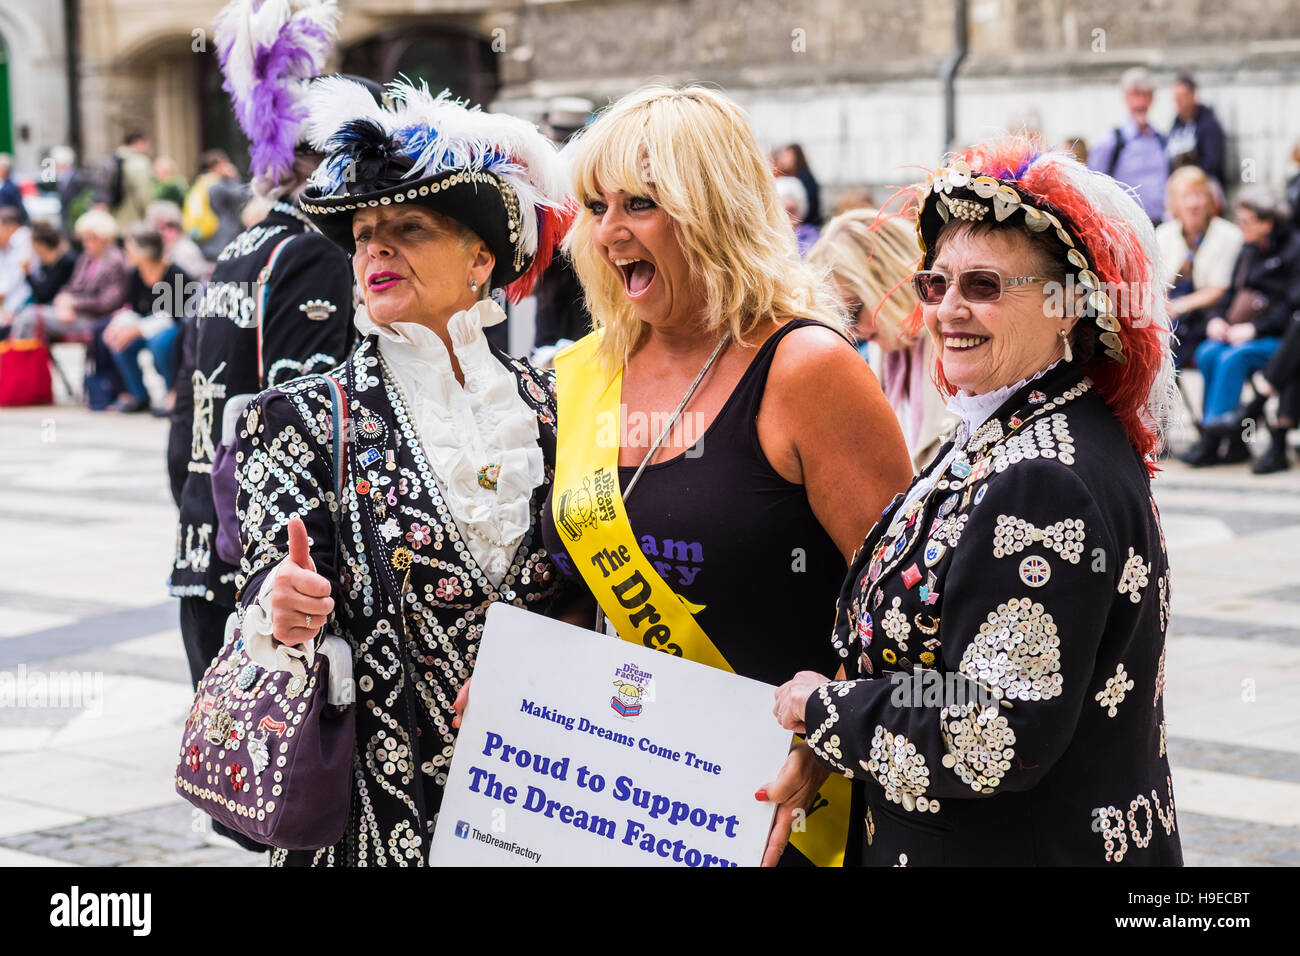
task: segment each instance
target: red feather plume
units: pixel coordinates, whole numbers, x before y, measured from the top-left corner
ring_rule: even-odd
[[[561,243],[578,212],[577,202],[570,198],[562,209],[548,208],[538,210],[538,247],[532,263],[520,277],[506,287],[506,294],[510,302],[516,304],[529,295],[535,287],[537,281],[551,263],[555,251]]]

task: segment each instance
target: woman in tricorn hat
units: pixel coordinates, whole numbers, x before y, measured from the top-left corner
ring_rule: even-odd
[[[936,380],[961,422],[956,435],[885,512],[860,549],[841,592],[832,645],[848,670],[847,681],[804,671],[777,690],[775,711],[783,726],[801,732],[823,767],[855,781],[846,863],[866,865],[1181,865],[1164,711],[1166,633],[1170,616],[1171,573],[1150,480],[1175,392],[1165,295],[1138,296],[1160,276],[1154,232],[1145,213],[1111,178],[1088,170],[1064,153],[1042,151],[1029,140],[1006,138],[972,147],[938,170],[918,190],[920,267],[912,280],[936,357]],[[783,800],[790,773],[768,795]]]
[[[246,582],[240,597],[243,637],[299,644],[314,639],[324,626],[341,632],[351,646],[358,711],[350,821],[340,842],[313,852],[275,852],[273,864],[404,865],[425,863],[455,740],[452,704],[472,670],[488,604],[504,601],[542,613],[554,613],[565,597],[560,576],[542,549],[536,520],[553,472],[555,405],[550,377],[489,347],[482,330],[505,318],[490,289],[522,296],[549,259],[562,230],[565,190],[553,147],[530,123],[478,111],[404,83],[388,86],[395,107],[384,109],[358,84],[332,77],[312,89],[308,122],[313,141],[326,155],[301,203],[323,234],[349,251],[365,303],[356,320],[363,342],[334,374],[346,399],[346,485],[336,498],[330,383],[314,375],[259,395],[246,416],[238,448],[243,457],[238,505],[243,522]]]

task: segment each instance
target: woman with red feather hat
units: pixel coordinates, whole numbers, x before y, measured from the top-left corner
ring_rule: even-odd
[[[404,82],[388,85],[392,107],[379,106],[366,88],[343,76],[318,80],[308,93],[308,138],[324,155],[300,205],[323,234],[349,253],[363,300],[355,322],[363,341],[332,375],[346,398],[345,448],[334,461],[332,385],[323,375],[306,376],[257,396],[241,424],[239,496],[246,581],[240,596],[241,633],[251,657],[314,640],[323,628],[347,641],[336,665],[351,663],[357,710],[351,812],[339,841],[316,851],[275,851],[273,865],[417,865],[425,863],[455,740],[452,704],[473,668],[487,606],[500,600],[541,613],[560,611],[569,591],[542,546],[537,521],[554,466],[555,402],[552,376],[491,348],[482,330],[505,319],[490,291],[522,296],[546,265],[564,228],[566,189],[556,150],[530,123],[505,115],[484,113]]]
[[[1173,396],[1172,353],[1152,227],[1138,205],[1112,180],[1018,138],[969,148],[935,173],[921,190],[918,229],[923,262],[913,281],[936,352],[936,379],[962,422],[955,437],[885,512],[859,552],[841,594],[832,642],[851,679],[801,672],[777,691],[775,711],[784,726],[808,733],[808,744],[826,770],[853,779],[854,800],[846,862],[864,864],[1181,865],[1163,712],[1165,642],[1171,588],[1165,544],[1149,482]],[[766,791],[778,800],[807,772],[792,764]]]

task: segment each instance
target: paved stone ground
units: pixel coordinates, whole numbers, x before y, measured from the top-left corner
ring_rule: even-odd
[[[173,794],[171,781],[180,729],[192,698],[172,601],[163,587],[174,543],[175,513],[164,474],[165,423],[147,418],[103,415],[64,407],[0,411],[0,539],[9,544],[0,555],[0,676],[52,679],[65,696],[62,700],[0,704],[0,865],[262,865],[266,861],[207,831],[206,820]],[[1258,478],[1242,465],[1194,472],[1172,461],[1154,485],[1169,544],[1174,584],[1166,698],[1178,820],[1187,862],[1191,865],[1300,865],[1300,471]]]

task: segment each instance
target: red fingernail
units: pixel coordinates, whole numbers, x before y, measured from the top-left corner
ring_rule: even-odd
[[[768,802],[768,795],[765,788],[761,788],[755,792],[755,799],[760,802]]]

